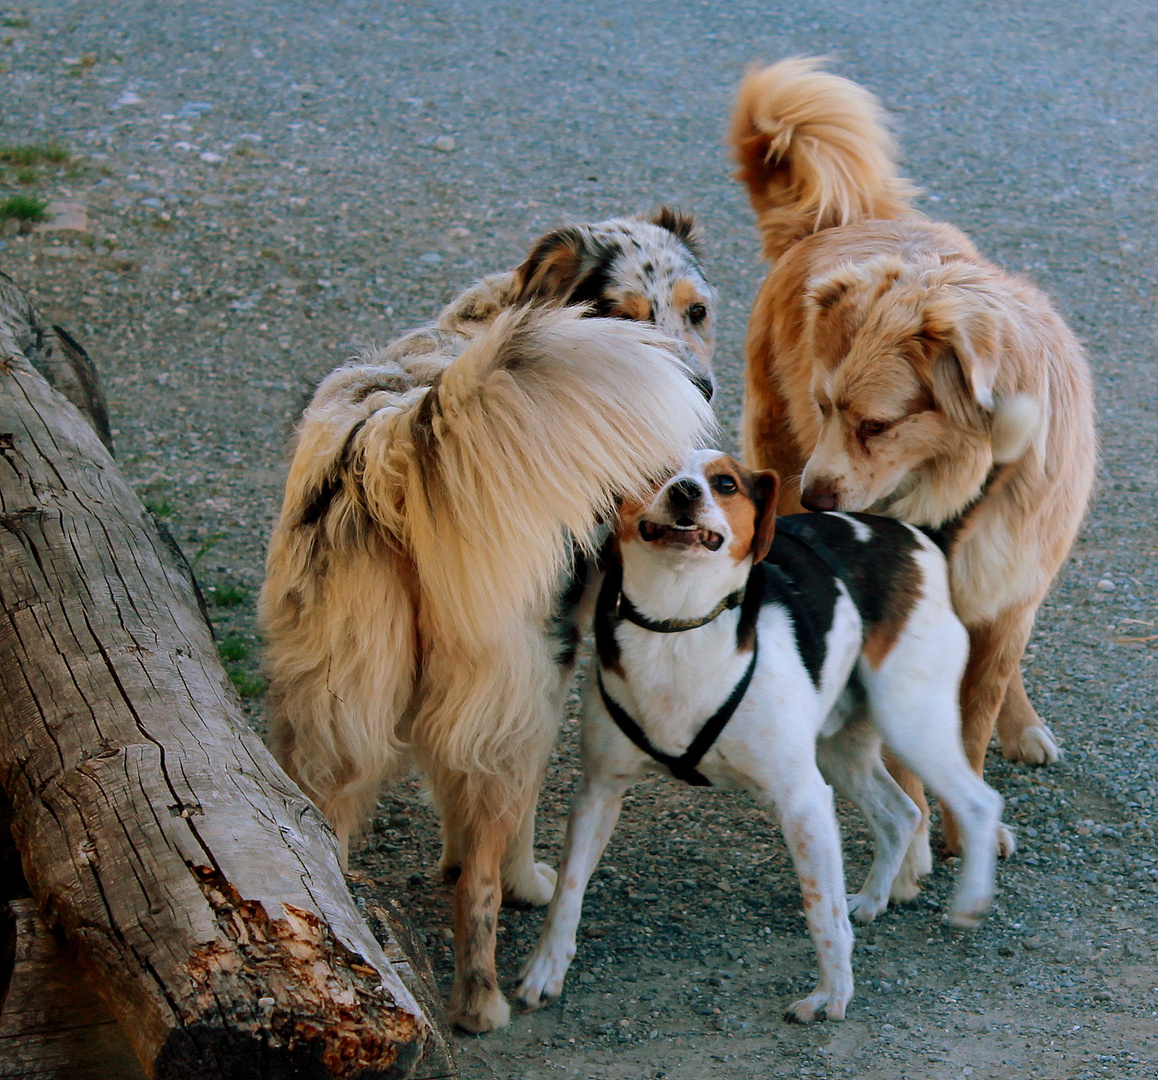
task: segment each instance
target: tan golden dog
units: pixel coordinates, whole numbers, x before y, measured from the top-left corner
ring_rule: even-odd
[[[271,539],[260,606],[270,678],[271,743],[277,759],[333,823],[344,852],[381,788],[415,759],[427,776],[443,819],[444,870],[461,870],[455,897],[456,976],[450,1005],[454,1022],[474,1032],[506,1024],[510,1011],[497,983],[493,950],[501,899],[546,904],[553,891],[555,872],[532,857],[535,802],[574,658],[574,589],[560,589],[599,520],[614,512],[617,496],[643,493],[709,428],[714,294],[698,268],[690,219],[662,210],[654,219],[628,218],[568,227],[542,239],[519,269],[483,280],[457,299],[434,325],[341,366],[321,383],[298,426],[281,515]]]
[[[1056,760],[1057,745],[1026,697],[1019,665],[1038,607],[1077,534],[1093,484],[1096,456],[1091,380],[1083,350],[1042,292],[981,258],[968,238],[951,225],[930,222],[911,206],[915,189],[897,174],[883,112],[871,93],[845,79],[815,70],[818,61],[796,58],[750,73],[739,87],[731,139],[772,267],[755,301],[748,334],[743,440],[748,465],[777,468],[786,479],[778,509],[873,511],[941,532],[949,555],[955,608],[970,632],[971,652],[962,687],[963,737],[970,760],[980,774],[995,722],[1006,758],[1037,764]]]

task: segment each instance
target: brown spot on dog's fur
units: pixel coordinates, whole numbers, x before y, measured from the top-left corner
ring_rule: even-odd
[[[913,559],[907,559],[895,571],[887,583],[881,583],[880,587],[886,598],[879,610],[879,614],[866,628],[863,655],[872,668],[878,669],[890,653],[906,623],[912,610],[923,591],[923,578],[918,564]]]
[[[610,312],[611,316],[641,322],[648,322],[652,320],[652,307],[647,298],[636,293],[628,293],[620,298],[612,307]]]

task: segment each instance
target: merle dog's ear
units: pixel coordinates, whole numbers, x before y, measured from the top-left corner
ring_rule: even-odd
[[[777,499],[779,488],[779,476],[772,470],[764,470],[752,473],[757,511],[757,519],[752,548],[753,564],[760,562],[767,556],[774,538],[775,530]]]
[[[679,210],[663,206],[649,220],[654,224],[670,232],[680,240],[698,257],[703,237],[703,230],[691,215]]]
[[[565,302],[577,286],[583,269],[586,238],[581,230],[572,226],[565,226],[539,239],[524,262],[514,272],[515,297],[517,301],[554,300]]]

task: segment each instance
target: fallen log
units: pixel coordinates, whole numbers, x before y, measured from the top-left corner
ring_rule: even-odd
[[[96,433],[74,405],[52,389],[24,353],[32,311],[17,290],[0,289],[0,784],[12,808],[12,830],[31,892],[46,921],[67,943],[151,1078],[372,1078],[455,1075],[444,1036],[396,971],[354,906],[339,867],[336,843],[328,825],[274,762],[244,720],[188,581]]]

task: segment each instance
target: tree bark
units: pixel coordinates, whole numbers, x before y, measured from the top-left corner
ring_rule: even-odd
[[[133,1047],[146,1075],[156,1078],[376,1078],[413,1076],[429,1045],[441,1047],[440,1076],[453,1072],[443,1041],[359,915],[342,878],[333,833],[246,726],[192,590],[100,439],[71,403],[52,390],[21,350],[30,340],[28,302],[8,288],[0,290],[0,783],[13,809],[12,829],[33,896],[49,924],[59,929]]]

